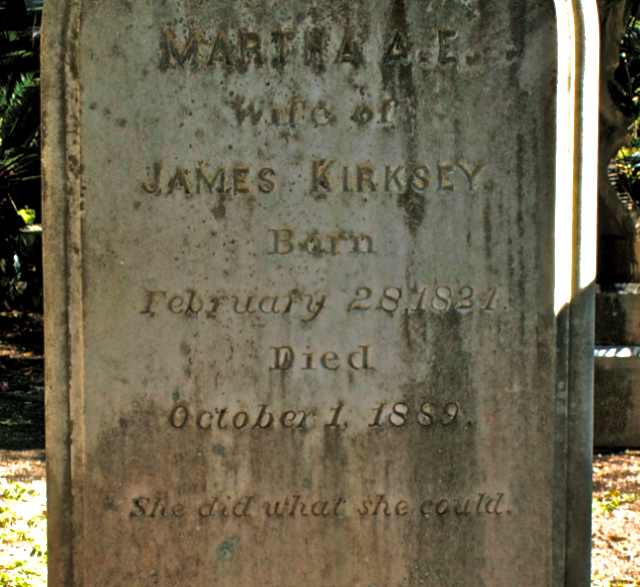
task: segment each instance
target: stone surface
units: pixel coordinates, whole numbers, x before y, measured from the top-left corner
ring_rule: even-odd
[[[613,357],[595,357],[594,413],[594,447],[618,447],[635,448],[640,447],[640,358],[636,357],[621,358]]]
[[[50,566],[52,584],[190,586],[487,587],[548,585],[565,536],[552,533],[563,508],[553,479],[563,467],[563,451],[557,452],[554,267],[556,33],[553,2],[298,2],[52,2],[45,17],[45,177],[47,309]]]
[[[629,346],[640,346],[640,297],[636,294],[623,294],[607,292],[596,294],[596,304],[595,341],[596,345]]]

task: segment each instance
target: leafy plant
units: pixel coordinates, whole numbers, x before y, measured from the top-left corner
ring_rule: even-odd
[[[617,154],[615,164],[617,175],[617,189],[620,194],[640,205],[640,135],[639,131],[640,103],[640,0],[633,0],[627,4],[628,21],[626,30],[621,40],[619,65],[609,86],[611,96],[618,108],[625,117],[635,120],[631,128],[632,139],[629,144],[621,148]]]
[[[619,493],[616,489],[608,492],[600,498],[594,499],[593,504],[593,511],[596,515],[605,512],[609,513],[626,504],[635,503],[640,497],[636,494]]]
[[[35,222],[40,214],[40,99],[39,44],[38,37],[29,33],[27,13],[18,9],[22,3],[0,1],[0,300],[11,301],[13,306],[21,304],[17,301],[26,294],[30,293],[30,306],[38,308],[41,300],[41,255],[32,238],[25,238],[21,231],[26,226]]]
[[[44,587],[46,583],[46,562],[47,558],[46,537],[46,512],[43,508],[43,495],[31,485],[17,482],[9,483],[4,479],[0,479],[0,543],[4,544],[0,552],[0,585],[8,587]]]

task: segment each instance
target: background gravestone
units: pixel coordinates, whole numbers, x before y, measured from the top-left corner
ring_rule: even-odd
[[[562,424],[556,410],[556,327],[553,264],[565,254],[554,249],[556,137],[556,19],[552,2],[464,3],[362,2],[53,2],[45,19],[45,195],[47,266],[48,438],[51,584],[106,585],[419,586],[549,585],[565,540],[557,520],[563,516],[563,485],[554,486],[567,461],[557,442]]]

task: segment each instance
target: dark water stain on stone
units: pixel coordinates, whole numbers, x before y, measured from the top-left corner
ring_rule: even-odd
[[[525,227],[524,212],[525,190],[525,154],[524,137],[520,132],[516,138],[516,179],[517,183],[516,190],[517,207],[516,218],[517,236],[518,236],[516,253],[517,263],[517,295],[520,300],[526,300],[526,262],[525,258],[526,254],[524,248]],[[519,319],[519,327],[521,339],[525,341],[527,337],[526,316],[525,311],[521,311]]]
[[[464,497],[473,495],[476,488],[482,483],[483,473],[480,467],[478,439],[472,425],[478,412],[478,393],[473,388],[472,365],[467,322],[464,316],[454,310],[442,313],[429,312],[421,318],[429,325],[423,331],[424,340],[419,344],[414,332],[414,342],[413,363],[428,362],[428,368],[422,377],[402,385],[402,395],[414,410],[426,402],[432,403],[434,418],[430,443],[424,443],[422,450],[416,447],[410,451],[407,465],[410,469],[410,475],[418,487],[437,487],[434,501],[450,513],[436,512],[435,502],[431,513],[424,518],[425,522],[439,528],[438,545],[445,552],[454,552],[463,542],[470,558],[477,556],[482,544],[486,522],[477,517],[462,535],[442,527],[456,508],[466,508]],[[443,426],[443,415],[455,413],[454,419]],[[413,535],[416,542],[422,539],[421,530],[415,529]],[[438,462],[436,477],[431,466],[424,466],[428,462]],[[422,429],[415,432],[423,433],[428,430]],[[458,520],[466,519],[463,514]],[[427,522],[429,515],[433,518]]]
[[[415,236],[424,219],[426,208],[426,199],[421,195],[414,192],[410,189],[409,189],[403,194],[398,196],[398,205],[405,211],[405,224],[413,236]]]
[[[227,197],[226,192],[220,190],[218,201],[211,211],[215,219],[218,220],[224,218],[226,214],[226,209],[225,204]]]
[[[491,214],[491,207],[489,201],[487,201],[483,209],[483,222],[484,236],[485,252],[487,259],[490,259],[492,255],[491,244],[492,235]]]
[[[419,109],[416,89],[413,78],[413,65],[408,57],[411,53],[411,45],[409,19],[404,0],[393,0],[391,8],[388,14],[389,30],[394,31],[394,35],[385,39],[385,54],[380,65],[383,87],[398,104],[402,104],[406,111],[402,121],[402,133],[404,140],[403,150],[409,167],[419,164],[417,160],[416,118]],[[424,219],[426,210],[426,198],[415,190],[409,182],[406,191],[398,196],[398,206],[405,211],[405,223],[411,234],[415,236]]]

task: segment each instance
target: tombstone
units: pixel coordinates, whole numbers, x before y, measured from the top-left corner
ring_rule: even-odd
[[[388,1],[246,2],[54,2],[46,7],[43,63],[49,547],[50,585],[276,587],[334,585],[338,587],[478,587],[563,585],[584,552],[590,505],[580,500],[574,518],[568,505],[590,454],[588,423],[589,386],[572,387],[572,377],[589,381],[589,344],[579,351],[570,345],[580,327],[589,332],[589,271],[579,273],[572,243],[584,239],[574,202],[573,167],[581,164],[580,111],[572,114],[584,37],[568,4],[518,0],[503,3]]]

